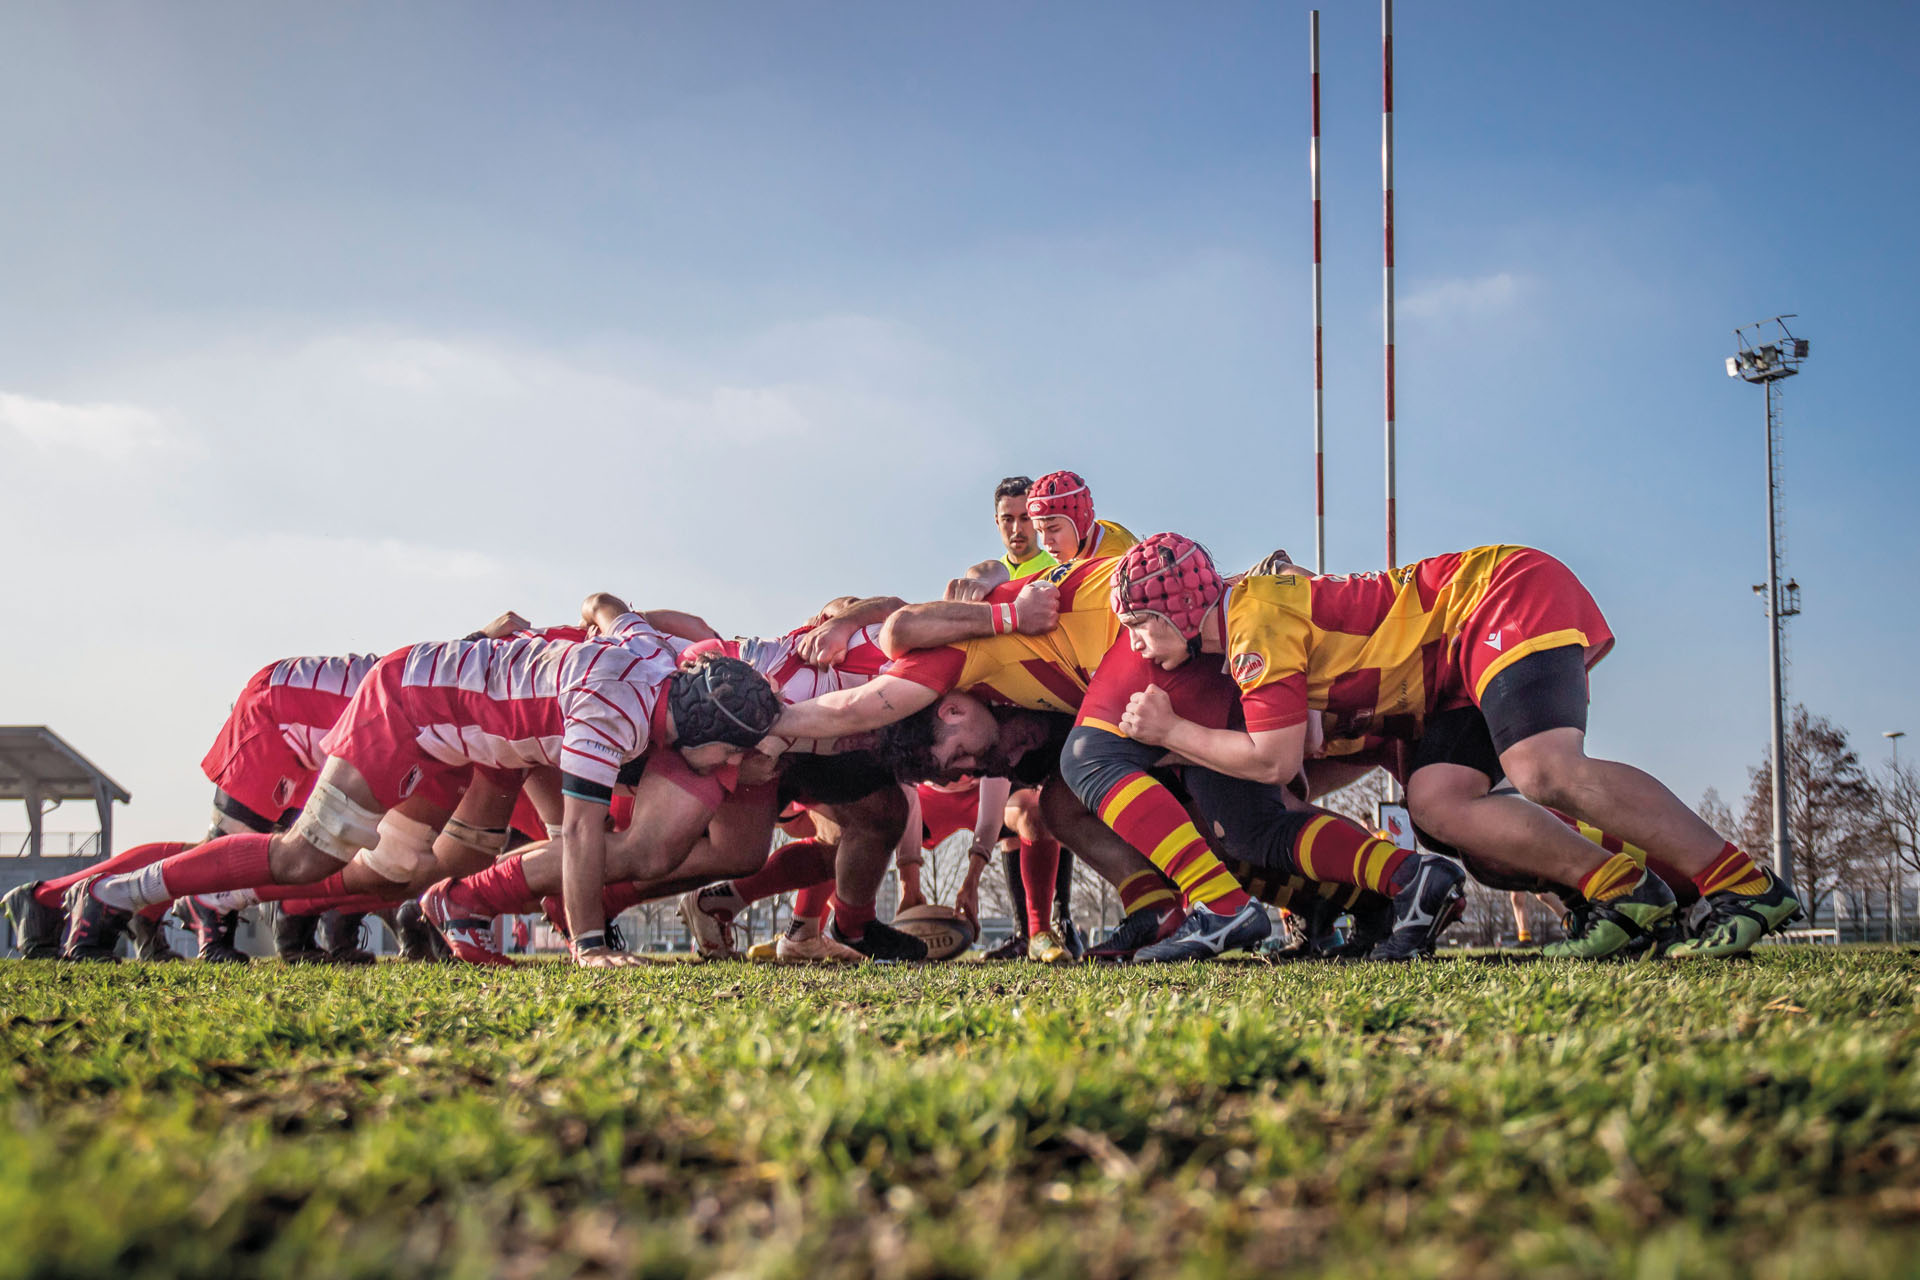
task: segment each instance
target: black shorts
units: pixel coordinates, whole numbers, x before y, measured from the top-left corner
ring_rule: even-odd
[[[1182,770],[1185,785],[1202,819],[1210,841],[1232,859],[1262,868],[1299,874],[1291,851],[1302,829],[1327,811],[1288,805],[1289,794],[1282,788],[1227,776],[1204,768],[1189,767]]]
[[[1575,644],[1535,652],[1511,664],[1487,683],[1479,702],[1495,748],[1502,753],[1528,738],[1547,730],[1574,727],[1584,732],[1587,726],[1589,690],[1585,648]]]
[[[213,806],[217,811],[239,822],[255,833],[266,834],[289,828],[301,811],[297,808],[289,808],[276,820],[259,814],[223,790],[216,788]]]
[[[788,756],[779,778],[778,797],[782,811],[791,803],[828,805],[852,803],[887,788],[898,786],[891,772],[874,752],[856,751],[834,755],[794,754]]]

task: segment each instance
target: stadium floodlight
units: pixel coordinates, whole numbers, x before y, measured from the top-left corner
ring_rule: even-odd
[[[1785,695],[1782,620],[1799,612],[1798,582],[1780,583],[1783,554],[1779,530],[1782,501],[1779,474],[1779,399],[1776,384],[1799,373],[1799,366],[1809,353],[1809,341],[1792,334],[1785,322],[1796,317],[1789,313],[1734,330],[1739,350],[1725,361],[1728,376],[1764,386],[1768,501],[1767,512],[1768,578],[1764,590],[1770,633],[1772,728],[1771,769],[1774,868],[1791,889],[1794,883],[1792,848],[1787,822],[1786,772],[1784,758]]]

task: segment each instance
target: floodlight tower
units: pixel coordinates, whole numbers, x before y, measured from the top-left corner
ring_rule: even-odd
[[[1780,392],[1775,384],[1798,373],[1800,363],[1809,355],[1809,341],[1793,336],[1784,322],[1796,317],[1788,313],[1734,330],[1739,350],[1726,360],[1727,375],[1764,386],[1767,454],[1768,510],[1767,522],[1768,574],[1765,597],[1770,628],[1772,726],[1771,781],[1773,820],[1774,868],[1791,890],[1794,881],[1791,839],[1788,827],[1785,760],[1785,701],[1783,677],[1783,618],[1799,613],[1797,583],[1789,582],[1784,596],[1780,576],[1782,556],[1779,534],[1782,501],[1778,448]]]

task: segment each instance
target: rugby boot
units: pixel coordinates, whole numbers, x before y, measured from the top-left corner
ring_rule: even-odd
[[[160,962],[179,961],[183,959],[171,946],[163,921],[150,919],[136,913],[128,924],[128,931],[134,947],[134,959],[147,962]]]
[[[1250,898],[1234,915],[1228,916],[1214,911],[1203,903],[1190,908],[1181,925],[1165,939],[1140,948],[1132,957],[1133,963],[1160,963],[1214,958],[1228,951],[1254,948],[1272,934],[1272,924],[1263,903]]]
[[[317,937],[318,944],[326,954],[328,963],[346,966],[370,965],[376,963],[376,956],[358,945],[365,913],[343,913],[331,911],[321,917]]]
[[[433,945],[434,930],[425,919],[418,901],[411,899],[399,905],[394,914],[395,930],[399,942],[401,959],[414,962],[434,962],[440,958]]]
[[[734,916],[748,907],[734,887],[732,881],[721,881],[681,895],[678,902],[679,913],[687,927],[697,950],[703,957],[715,959],[738,958],[733,927]]]
[[[1692,937],[1675,944],[1667,954],[1676,958],[1724,958],[1744,954],[1765,934],[1781,929],[1800,913],[1800,905],[1779,877],[1768,871],[1768,886],[1761,894],[1743,895],[1725,890],[1706,896],[1708,913]]]
[[[1084,958],[1087,949],[1085,938],[1075,923],[1064,911],[1056,910],[1054,921],[1054,933],[1072,960],[1078,961]]]
[[[196,937],[198,960],[207,963],[248,963],[251,957],[238,949],[235,940],[239,919],[239,911],[221,911],[199,897],[190,896],[177,901],[175,909]]]
[[[819,963],[862,964],[868,958],[852,947],[832,937],[822,929],[819,921],[795,918],[773,945],[777,962],[785,964]]]
[[[1027,954],[1029,959],[1044,964],[1061,964],[1070,962],[1073,958],[1064,943],[1052,931],[1044,931],[1030,938]]]
[[[1560,889],[1555,892],[1566,908],[1559,920],[1565,939],[1572,939],[1585,933],[1591,909],[1588,899],[1571,889]]]
[[[603,930],[604,945],[609,951],[628,953],[631,949],[616,919],[606,921]]]
[[[58,959],[61,955],[61,945],[66,919],[61,910],[42,905],[33,895],[42,882],[37,881],[19,885],[7,892],[3,899],[5,914],[11,924],[17,948],[24,959]]]
[[[771,963],[779,961],[778,948],[778,940],[765,940],[751,945],[746,953],[746,959],[752,963]]]
[[[90,891],[97,877],[90,877],[69,888],[63,898],[67,913],[67,928],[62,954],[66,960],[113,962],[118,960],[117,945],[132,917],[133,913],[101,903]]]
[[[1087,956],[1096,963],[1113,963],[1131,960],[1140,949],[1169,939],[1183,926],[1187,914],[1176,905],[1170,903],[1163,906],[1146,906],[1129,913],[1115,929],[1107,940],[1087,950]]]
[[[1440,933],[1464,913],[1466,874],[1461,865],[1437,854],[1415,853],[1404,862],[1394,878],[1402,882],[1392,897],[1392,931],[1367,954],[1374,961],[1400,962],[1431,954]]]
[[[422,914],[444,940],[454,959],[477,966],[510,967],[513,963],[495,947],[492,918],[464,914],[449,898],[450,882],[443,881],[434,885],[420,896]]]
[[[1623,957],[1647,950],[1658,927],[1679,912],[1677,902],[1670,888],[1655,874],[1643,871],[1640,880],[1629,893],[1604,901],[1587,901],[1584,914],[1584,931],[1541,949],[1543,957],[1593,959],[1619,955]]]
[[[276,953],[281,962],[287,964],[318,964],[328,961],[327,953],[318,946],[316,938],[319,917],[308,915],[293,915],[283,910],[275,909],[272,932]]]
[[[830,921],[825,934],[869,959],[879,961],[925,961],[928,955],[925,941],[873,919],[867,923],[860,939],[854,940],[844,937]]]
[[[1029,939],[1024,935],[1016,932],[999,944],[983,953],[983,959],[991,961],[1014,961],[1027,958]]]

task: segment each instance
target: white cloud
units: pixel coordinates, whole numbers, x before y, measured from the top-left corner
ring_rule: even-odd
[[[1396,301],[1400,315],[1413,320],[1454,320],[1483,317],[1512,309],[1522,302],[1530,287],[1528,278],[1504,271],[1480,276],[1451,277],[1423,283]]]
[[[0,426],[15,432],[44,452],[75,450],[112,462],[126,462],[145,454],[175,448],[181,443],[160,413],[134,404],[112,403],[66,403],[0,391]]]

